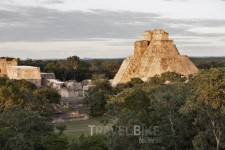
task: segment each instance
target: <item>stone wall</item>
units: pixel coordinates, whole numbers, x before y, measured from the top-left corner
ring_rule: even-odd
[[[53,73],[45,73],[41,72],[41,84],[42,86],[46,86],[48,83],[47,79],[55,79],[55,74]]]
[[[44,79],[55,79],[55,74],[53,73],[47,73],[41,72],[41,78]]]
[[[42,86],[49,86],[57,90],[61,89],[61,88],[65,87],[65,82],[60,81],[56,79],[45,79],[45,84]]]
[[[64,82],[54,79],[46,79],[46,86],[49,86],[57,90],[57,91],[61,96],[64,103],[66,101],[70,103],[74,103],[83,102],[85,97],[86,91],[92,86],[91,81],[92,80],[85,80],[82,82],[78,82],[74,80],[69,80]]]
[[[61,89],[60,90],[60,94],[62,97],[63,98],[74,100],[83,98],[83,87],[81,82],[78,82],[74,80],[70,80],[65,82],[65,87]]]
[[[146,50],[150,42],[146,40],[142,40],[144,41],[136,41],[134,44],[134,53],[135,57],[142,57]]]
[[[19,80],[23,79],[29,81],[33,83],[37,86],[41,86],[41,78],[40,69],[39,67],[23,66],[10,66],[8,67],[7,68],[7,74],[9,79],[14,79]]]
[[[12,58],[1,57],[0,60],[0,77],[5,77],[3,76],[7,77],[7,67],[12,66],[17,66],[17,60]]]
[[[169,38],[169,34],[163,30],[159,30],[155,29],[157,30],[148,30],[143,33],[143,37],[142,40],[152,41],[153,40],[168,40]]]

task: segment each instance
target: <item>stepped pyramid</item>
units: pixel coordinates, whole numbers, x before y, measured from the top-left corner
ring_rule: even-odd
[[[186,76],[197,73],[199,71],[196,67],[186,55],[181,55],[177,49],[173,41],[169,39],[168,33],[163,30],[158,29],[154,30],[149,30],[144,32],[142,40],[134,42],[134,55],[126,58],[123,62],[118,72],[112,81],[112,85],[116,85],[119,83],[125,83],[136,77],[140,78],[144,81],[147,81],[148,78],[156,75],[157,74],[159,75],[165,72],[174,72],[182,74]]]

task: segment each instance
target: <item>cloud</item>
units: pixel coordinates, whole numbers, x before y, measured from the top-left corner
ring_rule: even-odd
[[[59,57],[64,58],[71,55],[77,55],[83,57],[125,57],[132,54],[133,47],[133,43],[136,39],[140,40],[142,32],[148,29],[165,29],[173,38],[179,49],[182,53],[194,56],[203,54],[201,50],[205,48],[204,55],[210,55],[212,49],[217,51],[212,55],[225,55],[224,50],[225,46],[220,38],[224,38],[224,33],[214,32],[214,29],[219,29],[225,27],[225,20],[219,19],[180,19],[162,18],[160,14],[150,13],[126,11],[113,11],[97,9],[93,9],[88,11],[60,11],[55,9],[51,9],[39,7],[29,7],[7,6],[7,9],[0,9],[0,55],[10,55],[14,57],[29,58]],[[208,28],[212,29],[211,32],[202,32],[203,30]]]
[[[65,41],[70,40],[83,40],[100,39],[109,38],[132,39],[139,38],[141,33],[147,29],[154,29],[159,28],[164,29],[172,35],[193,36],[222,36],[218,33],[207,33],[190,30],[194,27],[218,27],[225,26],[225,20],[214,20],[210,19],[206,20],[184,20],[160,18],[160,15],[152,13],[135,12],[125,11],[109,11],[103,10],[79,11],[64,12],[52,9],[37,7],[16,7],[12,10],[0,10],[0,42],[15,41],[52,41],[61,40]]]
[[[43,3],[52,4],[64,3],[63,0],[39,0]]]
[[[1,34],[0,41],[28,41],[32,40],[36,41],[57,40],[75,40],[91,38],[129,38],[143,31],[147,26],[146,22],[150,23],[147,25],[159,26],[159,24],[150,22],[150,19],[155,17],[158,15],[145,13],[125,12],[118,12],[99,10],[93,10],[90,12],[75,11],[71,12],[61,12],[53,9],[37,8],[28,7],[26,8],[18,8],[14,11],[6,11],[4,10],[0,11],[0,24],[1,28],[0,30]]]

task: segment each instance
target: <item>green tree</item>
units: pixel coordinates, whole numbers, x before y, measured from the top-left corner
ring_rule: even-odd
[[[93,82],[93,87],[90,88],[86,96],[86,99],[89,105],[90,105],[91,115],[94,116],[99,116],[103,115],[106,111],[106,106],[105,108],[106,102],[110,94],[112,89],[108,80],[108,79],[101,75],[96,75],[93,77],[92,84]]]
[[[180,82],[173,82],[168,85],[149,82],[147,83],[137,84],[131,88],[127,88],[115,95],[111,97],[107,104],[108,112],[116,116],[114,120],[117,120],[116,125],[128,126],[137,125],[155,126],[159,127],[162,135],[159,135],[163,142],[159,143],[154,143],[145,145],[141,145],[137,142],[139,141],[137,137],[121,137],[114,135],[115,139],[111,139],[113,144],[117,141],[125,141],[126,145],[125,148],[119,147],[122,149],[126,149],[130,148],[135,147],[135,149],[159,149],[163,147],[166,149],[192,149],[192,144],[191,142],[195,134],[194,126],[192,129],[193,115],[185,116],[180,113],[180,109],[185,102],[192,93],[188,84],[185,84],[179,81]],[[116,144],[115,147],[121,146]]]
[[[60,136],[54,133],[53,127],[49,122],[49,120],[39,115],[39,113],[37,112],[26,109],[23,109],[18,106],[13,106],[5,109],[4,110],[0,115],[0,135],[1,139],[0,142],[0,146],[2,149],[13,150],[15,149],[20,150],[25,150],[30,149],[35,150],[42,149],[44,150],[49,148],[49,146],[51,142],[53,147],[57,142],[52,142],[54,141],[58,141],[65,144],[58,145],[58,149],[64,149],[65,146],[66,148],[67,143],[67,139],[63,138]]]
[[[88,150],[86,149],[91,150],[108,150],[107,146],[106,145],[107,140],[106,139],[104,135],[100,135],[86,136],[82,136],[84,135],[80,136],[78,140],[73,141],[71,145],[69,146],[69,150]]]
[[[39,100],[44,101],[48,103],[59,103],[61,99],[61,97],[56,90],[48,87],[44,87],[46,88],[38,88],[38,89],[34,91],[34,94]]]
[[[150,83],[155,84],[163,84],[167,81],[174,82],[181,82],[181,83],[186,81],[187,79],[188,78],[184,76],[184,75],[173,72],[166,72],[160,75],[155,75],[155,76],[150,78],[149,81]]]
[[[214,68],[207,70],[203,70],[194,78],[190,82],[191,87],[192,85],[193,92],[196,94],[189,98],[189,99],[181,110],[181,112],[188,115],[194,112],[197,113],[194,124],[199,128],[199,131],[195,138],[194,137],[193,143],[196,149],[201,149],[202,147],[206,147],[211,149],[216,148],[217,150],[225,148],[225,139],[224,135],[225,129],[225,123],[224,125],[225,119],[225,106],[224,108],[225,100],[225,72],[224,68],[218,69],[220,68]]]
[[[41,112],[44,115],[53,110],[53,106],[55,103],[59,103],[60,99],[60,95],[54,90],[50,88],[38,88],[33,84],[27,81],[23,80],[12,80],[4,79],[4,83],[2,80],[2,86],[0,86],[0,107],[2,111],[6,108],[14,105],[18,105],[24,108],[28,108],[33,110],[37,110]]]

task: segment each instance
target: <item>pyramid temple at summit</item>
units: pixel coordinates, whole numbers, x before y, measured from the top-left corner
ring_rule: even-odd
[[[116,85],[120,83],[125,83],[131,80],[131,78],[140,78],[144,81],[149,80],[147,79],[156,75],[160,75],[165,72],[174,72],[188,76],[192,74],[196,74],[199,70],[197,68],[186,55],[180,55],[180,54],[173,41],[173,40],[169,39],[169,34],[163,30],[159,29],[151,30],[145,31],[141,40],[134,43],[134,54],[126,58],[123,62],[118,72],[112,81],[112,85]]]

